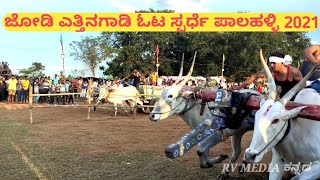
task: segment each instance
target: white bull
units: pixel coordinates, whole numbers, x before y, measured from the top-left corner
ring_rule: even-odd
[[[299,165],[311,165],[311,167],[295,175],[292,179],[311,180],[320,178],[320,122],[314,121],[309,119],[297,117],[299,113],[306,105],[289,110],[284,109],[286,104],[298,91],[304,87],[306,81],[310,76],[312,71],[285,95],[279,101],[275,101],[276,87],[275,82],[268,67],[265,62],[261,50],[260,52],[260,58],[265,70],[268,75],[268,80],[270,84],[270,89],[269,98],[260,102],[260,109],[256,112],[253,138],[249,148],[246,149],[244,157],[244,162],[255,163],[260,162],[263,158],[264,154],[271,150],[272,150],[272,160],[270,170],[269,179],[274,180],[282,179],[285,170],[295,171],[300,169],[292,169]],[[320,96],[312,89],[302,89],[297,95],[294,101],[298,103],[309,105],[320,105]]]
[[[100,95],[99,94],[98,102],[95,104],[94,109],[95,110],[100,101],[105,101],[113,104],[115,109],[114,116],[118,115],[117,114],[117,107],[120,105],[125,112],[127,112],[125,108],[124,107],[124,102],[129,102],[128,104],[130,107],[131,112],[133,112],[133,109],[136,104],[143,105],[143,103],[140,99],[140,94],[138,90],[133,86],[129,86],[125,87],[119,87],[114,90],[116,91],[110,92],[108,96],[104,98]]]
[[[183,60],[182,62],[179,76],[175,83],[170,87],[166,88],[162,93],[159,100],[156,104],[153,110],[150,114],[150,120],[154,121],[158,121],[169,117],[178,114],[184,120],[189,127],[193,129],[201,123],[212,115],[209,109],[208,104],[206,104],[203,110],[203,116],[200,115],[201,109],[201,100],[194,98],[191,92],[183,91],[183,87],[190,77],[192,73],[194,65],[195,57],[187,76],[183,81],[179,83],[182,75],[183,67]],[[225,137],[232,135],[232,147],[233,151],[230,163],[235,162],[238,158],[241,152],[241,139],[245,132],[252,130],[253,126],[244,121],[239,129],[224,129],[221,133],[217,132],[211,135],[205,140],[199,144],[198,153],[200,160],[200,167],[205,168],[212,167],[216,163],[220,163],[228,157],[225,155],[221,155],[215,158],[209,159],[208,154],[210,148],[219,143],[224,141]],[[250,92],[254,94],[262,96],[261,94],[256,91],[250,90],[241,90],[242,93]],[[224,172],[222,178],[226,177],[228,172]]]

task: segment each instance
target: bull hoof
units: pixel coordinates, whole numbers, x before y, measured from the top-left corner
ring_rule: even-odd
[[[226,173],[223,173],[219,174],[220,175],[216,178],[219,180],[224,180],[228,179],[229,175]]]
[[[213,166],[213,164],[221,163],[223,161],[228,158],[228,155],[225,155],[221,154],[218,158],[212,159],[207,162],[207,164]]]
[[[224,160],[228,158],[228,155],[221,154],[220,157]]]
[[[213,165],[208,163],[204,163],[206,164],[201,164],[200,167],[203,168],[209,168],[213,167]]]

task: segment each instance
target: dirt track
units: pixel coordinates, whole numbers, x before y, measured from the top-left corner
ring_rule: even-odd
[[[42,169],[44,174],[55,179],[60,177],[62,179],[66,178],[66,174],[58,175],[50,171],[50,167],[46,167],[47,162],[41,159],[44,155],[39,152],[39,148],[43,150],[50,150],[48,153],[59,147],[67,147],[73,149],[78,158],[83,158],[104,157],[108,155],[127,154],[114,160],[114,167],[126,161],[130,164],[134,163],[139,164],[139,168],[155,161],[160,161],[164,163],[161,166],[161,173],[155,170],[160,168],[158,163],[154,164],[155,169],[151,168],[139,175],[137,175],[138,170],[131,170],[126,174],[110,170],[109,174],[105,175],[106,172],[95,172],[104,179],[114,179],[110,174],[117,174],[115,179],[178,179],[182,178],[187,179],[193,179],[198,176],[201,179],[215,179],[221,169],[222,165],[220,164],[208,169],[203,169],[199,168],[199,161],[196,152],[196,147],[182,157],[172,160],[168,159],[164,154],[164,150],[169,144],[174,143],[189,130],[180,117],[175,116],[165,120],[156,123],[149,120],[146,114],[137,114],[136,118],[121,111],[117,117],[111,116],[114,113],[105,109],[99,109],[95,112],[91,112],[91,119],[87,120],[87,108],[35,108],[33,111],[34,124],[30,126],[29,119],[29,112],[26,105],[14,105],[0,104],[1,123],[12,123],[26,126],[27,134],[24,140],[15,140],[22,143],[17,144],[22,147]],[[210,150],[210,156],[217,156],[221,154],[226,154],[231,157],[230,139]],[[265,179],[267,174],[263,173],[253,173],[239,176],[246,179],[250,177],[254,179]],[[251,132],[243,137],[242,144],[242,152],[247,147],[251,140]],[[169,170],[176,166],[180,168],[185,168],[174,173]],[[77,161],[71,158],[71,164]],[[236,178],[239,174],[232,174]],[[92,179],[99,179],[97,175]],[[134,156],[128,156],[128,154],[134,154]],[[241,163],[242,154],[239,159]],[[140,158],[140,161],[133,158]],[[70,156],[66,151],[66,156]],[[152,156],[151,161],[148,156]],[[57,164],[62,163],[57,161]]]

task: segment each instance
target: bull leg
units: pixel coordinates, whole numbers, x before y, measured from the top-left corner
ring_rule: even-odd
[[[114,104],[115,112],[114,111],[114,116],[118,115],[117,114],[117,104]]]
[[[129,104],[130,109],[130,113],[133,114],[134,114],[134,107],[136,103],[134,103],[136,102],[132,100],[128,100],[127,104]]]
[[[223,141],[223,137],[216,131],[216,132],[212,134],[205,139],[200,143],[199,142],[199,147],[197,151],[197,153],[200,159],[200,167],[203,168],[207,168],[212,167],[214,163],[219,163],[229,157],[226,155],[221,155],[210,160],[209,159],[208,157],[209,149],[210,148],[215,145]]]
[[[127,113],[129,112],[124,108],[124,103],[122,102],[121,106],[122,104],[122,110]]]
[[[281,180],[285,172],[284,171],[285,164],[284,163],[282,159],[280,154],[274,149],[272,149],[272,160],[270,166],[269,179],[276,180]],[[276,168],[276,170],[272,170],[275,168]],[[317,179],[315,178],[310,178],[313,179]],[[318,172],[320,172],[319,169]]]
[[[297,180],[314,179],[319,179],[320,177],[320,161],[315,161],[311,163],[311,166],[307,169],[306,169],[301,173],[293,177],[292,180]],[[308,165],[307,163],[306,165]]]
[[[98,102],[94,105],[94,108],[93,106],[94,111],[96,111],[96,107],[100,104],[100,101],[96,101]]]
[[[231,159],[226,167],[226,169],[223,169],[223,170],[218,177],[218,179],[224,179],[228,178],[230,170],[231,164],[236,162],[236,161],[239,157],[241,153],[241,140],[243,135],[247,132],[253,129],[252,125],[248,124],[249,123],[244,122],[240,128],[235,130],[229,130],[229,134],[232,134],[231,141],[233,151]]]
[[[242,134],[238,134],[231,136],[231,140],[232,148],[233,151],[231,159],[228,164],[223,170],[218,177],[218,179],[227,179],[229,176],[230,168],[232,163],[235,163],[238,158],[239,158],[241,151],[241,140],[244,133],[240,133]]]

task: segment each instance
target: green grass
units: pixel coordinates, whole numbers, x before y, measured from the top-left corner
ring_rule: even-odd
[[[0,122],[0,175],[1,179],[21,179],[23,176],[23,179],[35,179],[36,177],[35,175],[22,160],[20,155],[18,151],[16,151],[12,145],[12,143],[17,144],[23,144],[27,137],[27,127],[20,123],[10,122]]]

